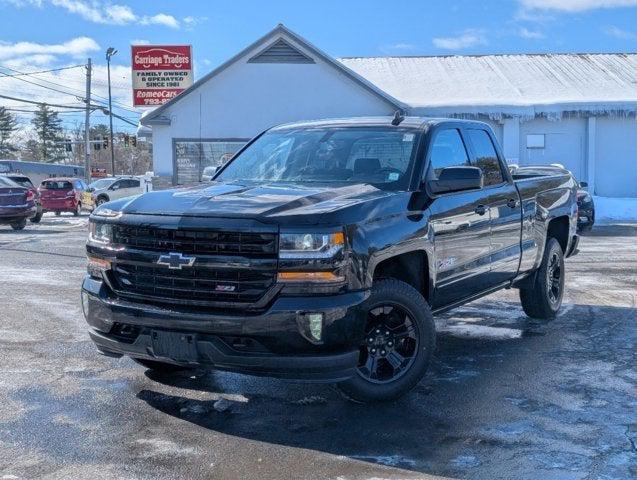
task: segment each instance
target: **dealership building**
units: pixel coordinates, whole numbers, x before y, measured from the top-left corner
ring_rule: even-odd
[[[398,109],[409,115],[478,119],[489,123],[499,139],[508,162],[521,165],[559,163],[570,169],[579,180],[588,182],[590,192],[607,197],[637,197],[637,54],[566,54],[333,58],[284,26],[279,26],[200,79],[180,95],[142,117],[140,128],[152,136],[154,169],[157,186],[186,185],[199,181],[205,166],[220,164],[255,135],[273,125],[293,121],[335,117],[391,115]]]

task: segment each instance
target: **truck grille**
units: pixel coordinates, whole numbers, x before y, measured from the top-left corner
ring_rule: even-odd
[[[208,306],[217,306],[225,308],[236,308],[258,303],[276,283],[278,235],[271,233],[234,233],[211,231],[193,231],[114,226],[114,242],[129,247],[113,264],[110,276],[113,288],[119,296],[156,303]],[[179,269],[157,264],[158,257],[172,252],[195,258],[194,264]]]
[[[115,225],[113,232],[113,238],[115,243],[143,250],[165,252],[172,251],[187,254],[236,255],[274,255],[277,251],[277,235],[273,233],[257,233],[187,230],[179,230],[148,228],[122,225]]]

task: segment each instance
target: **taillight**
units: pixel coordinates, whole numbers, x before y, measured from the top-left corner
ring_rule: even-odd
[[[28,190],[26,194],[26,200],[27,202],[35,200],[34,199],[35,195],[33,191],[32,190]]]

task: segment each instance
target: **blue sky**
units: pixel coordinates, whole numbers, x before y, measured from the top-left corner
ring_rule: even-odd
[[[111,45],[121,51],[114,59],[113,79],[115,99],[123,107],[130,106],[129,45],[133,42],[192,44],[195,61],[195,77],[201,76],[281,22],[333,56],[418,55],[548,52],[637,52],[637,0],[439,0],[419,1],[331,0],[207,1],[45,0],[0,0],[0,70],[5,73],[16,71],[29,72],[83,63],[88,55],[96,62],[96,93],[103,96],[105,92],[104,50]],[[82,89],[82,70],[78,68],[44,75],[40,78],[56,82],[78,91]],[[12,91],[26,95],[39,95],[38,87],[0,76],[0,94]],[[56,93],[54,99],[70,101],[69,95]],[[135,117],[135,112],[127,112],[126,116]],[[64,118],[75,118],[72,112]]]

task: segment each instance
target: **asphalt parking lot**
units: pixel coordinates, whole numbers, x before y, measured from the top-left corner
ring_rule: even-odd
[[[582,240],[579,255],[569,260],[565,305],[559,318],[547,324],[527,320],[519,305],[516,291],[502,292],[467,306],[439,319],[438,351],[433,368],[413,392],[396,403],[368,406],[347,403],[331,386],[299,384],[227,373],[198,371],[164,377],[147,372],[128,359],[114,360],[97,354],[86,333],[78,294],[85,267],[84,243],[87,217],[46,216],[41,224],[18,233],[0,226],[0,479],[201,478],[335,478],[352,479],[371,478],[574,479],[637,479],[637,226],[600,226]]]

